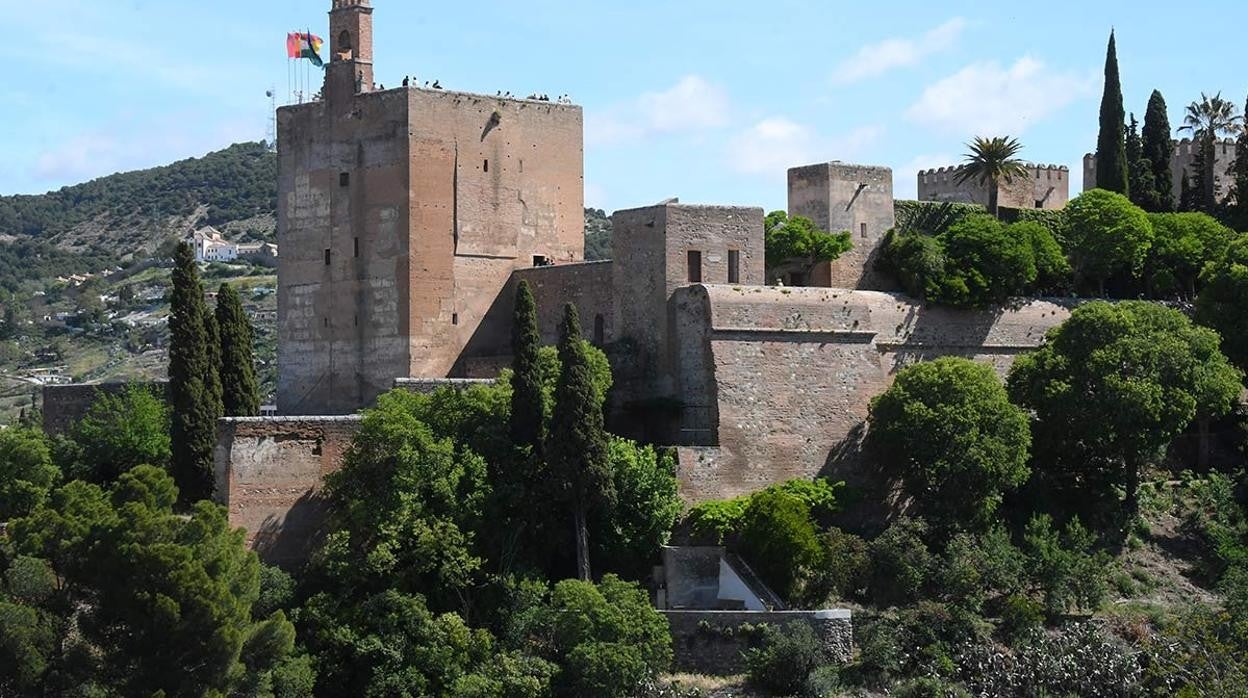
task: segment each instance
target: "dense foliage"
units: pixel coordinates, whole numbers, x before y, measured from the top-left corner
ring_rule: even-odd
[[[800,216],[789,217],[785,211],[774,211],[767,215],[764,223],[765,265],[769,273],[783,266],[792,265],[799,272],[805,274],[815,263],[833,261],[853,247],[849,232],[833,233],[819,229],[811,219]]]
[[[1103,189],[1092,189],[1071,200],[1065,211],[1065,226],[1063,232],[1074,273],[1077,282],[1093,284],[1102,289],[1106,280],[1117,273],[1138,277],[1142,271],[1153,241],[1153,229],[1146,213],[1132,204],[1125,196]]]
[[[253,350],[254,336],[251,324],[242,306],[241,300],[236,290],[229,283],[222,283],[218,291],[215,317],[220,349],[220,378],[223,412],[224,416],[239,417],[258,416],[260,409],[260,399],[255,371],[255,362]]]
[[[170,464],[171,451],[170,428],[170,410],[163,397],[147,387],[131,386],[119,394],[102,393],[97,396],[81,420],[72,427],[69,440],[61,445],[60,463],[70,477],[100,484],[111,484],[122,474],[140,465],[151,465],[166,469]]]
[[[942,529],[983,526],[991,521],[1006,492],[1024,483],[1029,475],[1028,462],[1031,440],[1027,414],[1010,402],[1003,385],[990,367],[967,359],[949,357],[910,366],[899,373],[891,387],[871,402],[867,443],[881,467],[900,476],[917,512]]]
[[[1222,340],[1221,350],[1242,370],[1248,371],[1248,236],[1240,236],[1233,242],[1222,260],[1207,265],[1201,277],[1203,288],[1197,297],[1195,318],[1198,322],[1219,332]]]

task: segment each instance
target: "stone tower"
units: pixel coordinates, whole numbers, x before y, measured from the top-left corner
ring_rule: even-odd
[[[877,290],[890,288],[887,281],[873,269],[883,237],[895,224],[892,173],[888,167],[866,166],[832,162],[793,168],[788,171],[788,211],[790,215],[808,217],[823,230],[834,232],[850,231],[854,248],[832,263],[818,265],[812,273],[809,285],[816,286]]]
[[[327,87],[336,88],[341,86],[343,91],[354,92],[372,91],[374,82],[373,57],[373,34],[372,9],[368,0],[334,0],[330,15],[330,63],[326,68]],[[326,90],[327,97],[331,90]]]
[[[367,406],[399,378],[441,378],[449,376],[463,349],[515,270],[552,261],[580,261],[583,257],[583,121],[580,107],[543,101],[519,100],[413,87],[376,91],[372,58],[372,9],[366,0],[334,0],[330,15],[332,45],[322,100],[278,110],[278,238],[282,250],[278,271],[278,410],[283,415],[343,415]]]

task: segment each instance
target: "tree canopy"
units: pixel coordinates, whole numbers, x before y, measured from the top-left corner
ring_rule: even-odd
[[[1124,195],[1101,189],[1092,189],[1071,200],[1066,209],[1064,235],[1077,282],[1091,282],[1102,286],[1110,276],[1121,273],[1136,277],[1141,273],[1152,245],[1153,229],[1146,213],[1134,205]]]
[[[801,216],[789,217],[785,211],[773,211],[766,216],[764,229],[765,251],[765,265],[769,273],[787,264],[796,264],[804,274],[817,262],[833,261],[852,248],[851,235],[847,232],[833,233],[819,229],[811,219]]]

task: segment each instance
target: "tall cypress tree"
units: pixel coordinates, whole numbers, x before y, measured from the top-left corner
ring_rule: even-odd
[[[217,330],[219,334],[221,363],[220,377],[223,409],[226,416],[245,417],[259,415],[260,399],[255,370],[253,349],[254,335],[252,327],[243,309],[239,294],[226,282],[219,287],[215,312]]]
[[[1168,118],[1167,105],[1160,91],[1154,90],[1150,96],[1141,135],[1143,155],[1151,164],[1158,212],[1174,211],[1174,204],[1172,164],[1174,149],[1171,127]]]
[[[1148,211],[1158,210],[1159,204],[1153,176],[1151,163],[1143,154],[1143,148],[1137,120],[1132,112],[1129,119],[1129,124],[1126,137],[1126,151],[1129,167],[1129,188],[1131,201],[1138,206]]]
[[[537,315],[535,301],[527,281],[522,280],[519,284],[515,299],[511,341],[512,345],[513,363],[510,429],[512,441],[516,446],[530,446],[534,456],[541,456],[544,426],[544,404],[539,362],[540,336],[537,325]]]
[[[1129,194],[1128,174],[1128,164],[1125,148],[1125,114],[1117,59],[1115,33],[1111,31],[1107,51],[1104,92],[1100,112],[1100,127],[1096,157],[1096,187],[1125,195]]]
[[[193,250],[189,244],[181,243],[177,248],[172,276],[173,286],[171,297],[169,368],[169,388],[172,411],[171,426],[171,467],[183,501],[188,503],[211,497],[214,477],[213,455],[216,421],[222,414],[214,332],[215,323],[207,308]]]
[[[587,523],[591,508],[612,506],[615,496],[607,454],[607,438],[604,426],[601,403],[598,399],[576,308],[573,304],[567,304],[560,330],[559,354],[561,362],[561,372],[557,383],[551,429],[546,449],[552,468],[563,483],[567,501],[572,511],[576,544],[578,578],[591,580]]]

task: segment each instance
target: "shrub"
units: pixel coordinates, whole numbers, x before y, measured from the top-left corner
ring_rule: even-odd
[[[869,587],[869,597],[876,603],[883,606],[906,604],[918,599],[931,573],[933,558],[922,539],[928,532],[927,526],[922,520],[901,518],[870,544],[872,571]]]
[[[929,283],[944,277],[946,261],[943,247],[937,238],[919,233],[894,232],[884,241],[881,265],[886,272],[896,276],[903,289],[912,296],[926,299]]]
[[[1101,285],[1109,277],[1122,272],[1136,278],[1142,270],[1153,241],[1153,228],[1146,213],[1120,194],[1099,189],[1093,189],[1082,194],[1069,202],[1065,210],[1065,225],[1063,230],[1076,279]]]
[[[988,644],[969,645],[958,656],[959,675],[975,695],[1003,696],[1077,696],[1090,698],[1138,695],[1143,672],[1140,654],[1093,623],[1075,623],[1053,633],[1034,633],[1010,655]]]
[[[740,550],[767,585],[788,599],[796,599],[803,595],[806,578],[820,566],[822,554],[817,532],[811,518],[809,505],[800,498],[779,490],[768,490],[752,496],[743,514],[740,535]]]
[[[1044,609],[1041,604],[1022,594],[1013,594],[1003,600],[1000,610],[1000,629],[1006,640],[1015,641],[1029,635],[1041,627],[1044,621]]]
[[[760,646],[747,651],[745,657],[750,683],[777,695],[791,695],[800,691],[814,671],[826,661],[823,645],[810,627],[804,623],[794,623],[783,627],[763,626]]]
[[[1051,228],[1039,222],[1028,220],[1023,220],[1006,227],[1007,235],[1028,241],[1031,249],[1037,272],[1033,288],[1040,293],[1055,294],[1070,290],[1072,270],[1069,261],[1053,233]]]
[[[883,687],[901,679],[929,676],[953,676],[957,670],[954,655],[956,649],[979,642],[986,634],[983,622],[973,614],[949,605],[926,601],[901,611],[869,620],[855,627],[855,639],[860,651],[857,663],[853,668],[859,679],[868,684]]]
[[[945,253],[945,275],[928,285],[928,297],[933,300],[959,306],[982,306],[1002,302],[1010,296],[1020,294],[1034,283],[1037,277],[1036,264],[1030,238],[1013,234],[997,220],[989,216],[973,216],[956,224],[940,237]]]
[[[1147,661],[1143,681],[1152,695],[1203,696],[1226,698],[1243,695],[1244,688],[1248,683],[1248,629],[1235,623],[1226,615],[1202,606],[1192,606],[1182,611],[1170,622],[1162,624],[1143,645]]]
[[[1075,518],[1059,533],[1052,525],[1049,515],[1037,515],[1028,523],[1024,537],[1024,548],[1028,557],[1029,573],[1032,581],[1042,591],[1046,613],[1051,617],[1074,609],[1096,610],[1108,592],[1107,580],[1112,559],[1105,551],[1094,551],[1095,537]]]
[[[839,599],[848,599],[858,596],[868,585],[871,572],[871,558],[868,544],[861,538],[834,527],[820,535],[821,555],[822,562],[811,583],[818,595],[826,596],[831,595]]]
[[[970,697],[969,693],[961,687],[938,678],[927,677],[910,681],[903,684],[892,694],[898,698],[955,698]]]
[[[968,610],[978,612],[990,596],[1014,594],[1022,589],[1025,561],[1022,552],[1012,545],[1007,530],[999,527],[979,536],[962,533],[954,537],[947,546],[936,574],[936,586],[946,600]]]
[[[802,698],[833,698],[840,695],[843,688],[839,668],[832,665],[825,665],[817,668],[808,676],[803,686],[801,693]]]

